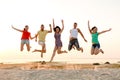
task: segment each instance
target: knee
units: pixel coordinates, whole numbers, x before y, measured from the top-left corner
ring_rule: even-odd
[[[57,53],[60,54],[61,52],[62,51],[58,50]]]

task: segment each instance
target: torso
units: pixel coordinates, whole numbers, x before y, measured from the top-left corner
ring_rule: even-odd
[[[28,39],[29,41],[30,34],[31,33],[27,31],[23,31],[21,39]]]
[[[76,29],[72,29],[70,32],[70,38],[76,38],[77,39],[78,34],[78,30]]]
[[[92,43],[95,44],[99,43],[98,38],[98,33],[92,33]]]
[[[58,47],[62,47],[61,36],[61,34],[57,33],[54,34],[55,40],[55,45]]]
[[[38,33],[39,42],[40,41],[41,41],[45,42],[45,38],[48,32],[48,31],[45,30],[43,31],[40,30]]]

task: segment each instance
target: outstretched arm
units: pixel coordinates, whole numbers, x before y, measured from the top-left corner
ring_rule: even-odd
[[[62,28],[60,32],[61,34],[64,29],[64,22],[65,21],[61,20],[62,24]]]
[[[88,28],[90,33],[92,33],[90,28],[89,19],[88,21]]]
[[[97,33],[100,34],[113,30],[111,28],[107,30],[104,30],[104,31]]]
[[[77,29],[80,34],[81,35],[85,42],[87,42],[87,41],[84,36],[80,29],[79,28]]]
[[[48,32],[49,33],[53,32],[52,31],[52,28],[50,23],[49,25],[50,29]]]
[[[13,26],[12,24],[11,27],[15,30],[20,31],[18,32],[23,32],[23,30],[18,29],[14,27]]]

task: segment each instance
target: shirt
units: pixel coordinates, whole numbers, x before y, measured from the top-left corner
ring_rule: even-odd
[[[41,31],[42,30],[38,31],[38,37],[39,41],[41,41],[45,42],[45,38],[48,32],[47,30]]]
[[[29,41],[30,34],[31,33],[27,31],[23,31],[21,39],[28,39]]]
[[[70,37],[77,38],[78,34],[78,30],[76,29],[72,29],[70,32]]]
[[[98,38],[98,33],[96,32],[97,33],[92,33],[92,43],[99,43]]]

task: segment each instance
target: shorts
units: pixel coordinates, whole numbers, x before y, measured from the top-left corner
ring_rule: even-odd
[[[21,44],[29,44],[30,43],[28,39],[22,39],[21,42]]]
[[[72,49],[73,45],[78,49],[80,48],[79,43],[77,39],[73,39],[69,41],[68,50],[70,51]]]
[[[40,45],[44,45],[46,43],[43,41],[38,41],[39,46]]]
[[[92,44],[92,48],[100,48],[100,44],[98,43],[96,44]]]

